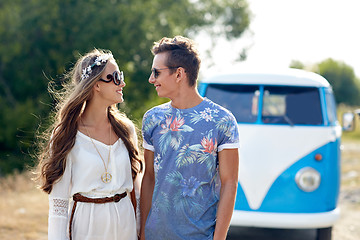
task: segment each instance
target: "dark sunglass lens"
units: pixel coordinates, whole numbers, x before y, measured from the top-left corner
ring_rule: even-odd
[[[114,79],[115,86],[116,85],[120,85],[121,81],[119,73],[117,71],[113,73]]]
[[[120,81],[121,84],[125,84],[124,73],[121,71],[119,75]]]
[[[156,69],[154,69],[154,77],[157,78],[159,76],[160,72]]]

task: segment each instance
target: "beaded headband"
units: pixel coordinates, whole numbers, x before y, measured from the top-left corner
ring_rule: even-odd
[[[110,54],[103,54],[105,55],[97,56],[93,64],[90,65],[86,67],[82,70],[81,79],[82,80],[87,79],[90,75],[92,71],[92,68],[96,66],[100,66],[103,63],[107,63],[105,62],[109,61],[107,60],[113,56]]]

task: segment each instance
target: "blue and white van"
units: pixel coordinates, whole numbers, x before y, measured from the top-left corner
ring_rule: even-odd
[[[199,85],[200,94],[229,109],[237,119],[241,141],[238,189],[231,226],[239,226],[273,228],[306,229],[317,229],[318,239],[331,239],[331,230],[333,225],[339,217],[340,212],[337,204],[340,186],[340,139],[342,130],[337,119],[335,102],[331,86],[327,80],[318,74],[294,69],[290,69],[280,73],[243,73],[218,75],[202,80]]]

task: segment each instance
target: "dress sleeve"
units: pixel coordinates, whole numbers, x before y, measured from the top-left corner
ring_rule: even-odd
[[[69,203],[71,184],[71,168],[72,166],[70,157],[68,156],[65,170],[63,175],[58,182],[55,183],[51,192],[49,195],[49,208],[48,231],[48,240],[68,240],[68,232],[67,228],[68,222],[68,215]]]
[[[136,201],[136,219],[137,233],[141,232],[140,231],[140,200],[141,184],[143,176],[143,174],[141,173],[139,173],[134,180],[134,186]]]
[[[137,231],[139,234],[140,228],[140,199],[141,185],[143,174],[139,172],[133,182],[133,187],[135,192],[136,204],[136,219]],[[130,130],[132,134],[133,141],[135,144],[136,148],[138,148],[138,139],[136,131],[135,126],[131,126],[131,128]]]

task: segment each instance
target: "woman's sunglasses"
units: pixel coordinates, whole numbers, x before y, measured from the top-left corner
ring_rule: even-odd
[[[109,74],[105,77],[109,80],[99,79],[102,81],[108,83],[112,81],[113,81],[115,85],[119,85],[123,83],[125,83],[124,80],[124,76],[122,70],[121,72],[115,71],[111,74]]]

